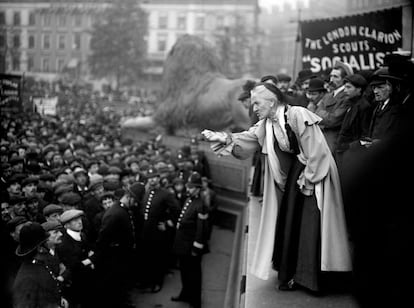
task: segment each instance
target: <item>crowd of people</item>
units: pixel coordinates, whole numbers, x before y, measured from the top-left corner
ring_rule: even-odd
[[[2,115],[0,152],[1,162],[1,234],[3,246],[1,257],[3,294],[2,307],[133,307],[129,292],[133,289],[156,293],[162,291],[164,276],[174,269],[181,269],[182,292],[170,300],[190,303],[194,307],[201,307],[201,261],[203,254],[208,253],[214,215],[217,205],[211,182],[208,163],[199,147],[197,138],[190,138],[187,144],[178,149],[172,149],[163,144],[161,136],[145,140],[134,141],[123,137],[119,124],[125,113],[102,108],[98,97],[83,89],[71,90],[61,88],[56,116],[46,116],[35,113],[30,106],[22,113]],[[147,115],[152,110],[141,111]]]
[[[245,132],[232,133],[203,130],[202,135],[212,143],[211,148],[218,156],[231,155],[239,160],[254,155],[254,172],[251,193],[262,198],[262,210],[256,246],[250,272],[262,279],[268,279],[272,268],[278,272],[278,290],[285,291],[304,289],[314,294],[342,290],[352,290],[363,307],[388,307],[397,305],[410,295],[403,269],[410,265],[407,243],[412,240],[409,228],[412,211],[402,200],[403,196],[409,199],[407,183],[402,178],[412,170],[406,155],[412,135],[414,64],[409,54],[393,53],[385,56],[383,66],[374,71],[354,71],[349,64],[337,61],[327,76],[315,74],[310,70],[301,70],[292,86],[291,77],[285,74],[263,76],[260,80],[248,80],[244,85],[239,99],[249,111],[252,126]],[[395,270],[389,268],[398,264]]]
[[[3,247],[1,258],[6,305],[18,307],[130,307],[128,291],[133,288],[156,293],[162,291],[164,276],[176,266],[181,270],[182,291],[170,300],[188,302],[194,307],[201,307],[201,257],[210,250],[208,245],[217,204],[211,182],[208,163],[195,137],[178,150],[165,147],[160,136],[147,140],[134,141],[123,137],[118,122],[135,108],[140,115],[149,115],[155,110],[151,99],[136,100],[132,109],[117,112],[100,104],[100,97],[87,90],[60,87],[56,116],[39,115],[29,106],[23,113],[2,115],[0,151],[1,171],[1,232]],[[241,159],[254,154],[254,173],[251,194],[263,197],[261,225],[252,267],[253,274],[267,280],[270,264],[278,273],[278,290],[289,291],[303,288],[319,294],[342,280],[350,281],[355,294],[362,304],[371,305],[379,289],[384,292],[383,302],[376,302],[377,306],[398,302],[409,293],[402,275],[410,261],[407,251],[411,213],[403,201],[410,190],[409,183],[401,178],[412,170],[407,155],[412,134],[411,119],[413,103],[413,63],[405,56],[392,54],[385,57],[383,67],[375,71],[354,72],[348,64],[338,61],[327,78],[302,69],[292,86],[292,78],[286,74],[268,75],[245,84],[239,99],[249,110],[252,126],[247,132],[227,133],[204,130],[203,134],[217,154],[234,156]],[[380,266],[396,268],[384,274]],[[33,89],[45,96],[44,89]],[[390,283],[378,284],[388,278]]]

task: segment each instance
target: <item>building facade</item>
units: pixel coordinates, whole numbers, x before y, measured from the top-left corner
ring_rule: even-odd
[[[65,68],[73,69],[81,76],[88,76],[88,57],[91,52],[90,44],[91,36],[89,32],[92,28],[95,18],[99,18],[99,14],[106,6],[110,5],[110,1],[77,0],[65,1],[40,0],[12,1],[0,0],[0,72],[19,74],[33,75],[46,79],[53,79],[58,77]],[[184,34],[191,34],[199,36],[213,44],[225,41],[229,30],[238,25],[243,25],[247,30],[248,46],[252,47],[252,42],[255,38],[254,34],[257,29],[257,0],[152,0],[137,0],[148,14],[147,57],[150,64],[145,70],[147,74],[158,75],[162,73],[163,63],[167,56],[169,51],[179,37]],[[245,52],[243,62],[250,67],[254,57],[254,52]],[[247,71],[252,69],[248,67]]]

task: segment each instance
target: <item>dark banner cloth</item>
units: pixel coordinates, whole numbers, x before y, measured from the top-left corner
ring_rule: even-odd
[[[325,71],[333,66],[333,63],[337,60],[350,64],[354,71],[365,70],[375,70],[381,66],[385,54],[396,50],[402,46],[402,7],[373,12],[359,15],[355,15],[331,19],[322,19],[302,22],[301,26],[302,36],[302,57],[303,69],[310,69],[315,73]]]
[[[4,74],[0,74],[0,106],[1,112],[17,112],[22,110],[21,91],[21,76],[15,75]]]

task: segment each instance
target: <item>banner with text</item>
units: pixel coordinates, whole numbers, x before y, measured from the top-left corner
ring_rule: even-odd
[[[332,67],[333,63],[337,60],[350,64],[354,71],[361,70],[375,70],[382,65],[385,54],[396,50],[402,46],[402,8],[397,8],[358,15],[349,16],[331,19],[324,19],[301,22],[302,40],[302,57],[303,69],[310,69],[315,73],[327,70]]]
[[[56,107],[58,102],[58,98],[57,96],[55,97],[37,97],[33,98],[33,104],[36,112],[42,115],[43,116],[49,115],[54,116],[56,115]]]
[[[22,110],[21,93],[21,76],[15,75],[4,74],[0,74],[0,108],[2,112],[17,112]]]

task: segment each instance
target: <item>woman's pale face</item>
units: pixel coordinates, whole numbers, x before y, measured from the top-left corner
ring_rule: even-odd
[[[257,97],[252,98],[253,112],[257,115],[260,120],[266,118],[271,117],[272,113],[272,109],[275,103],[274,101],[268,99],[262,98],[257,96]]]

